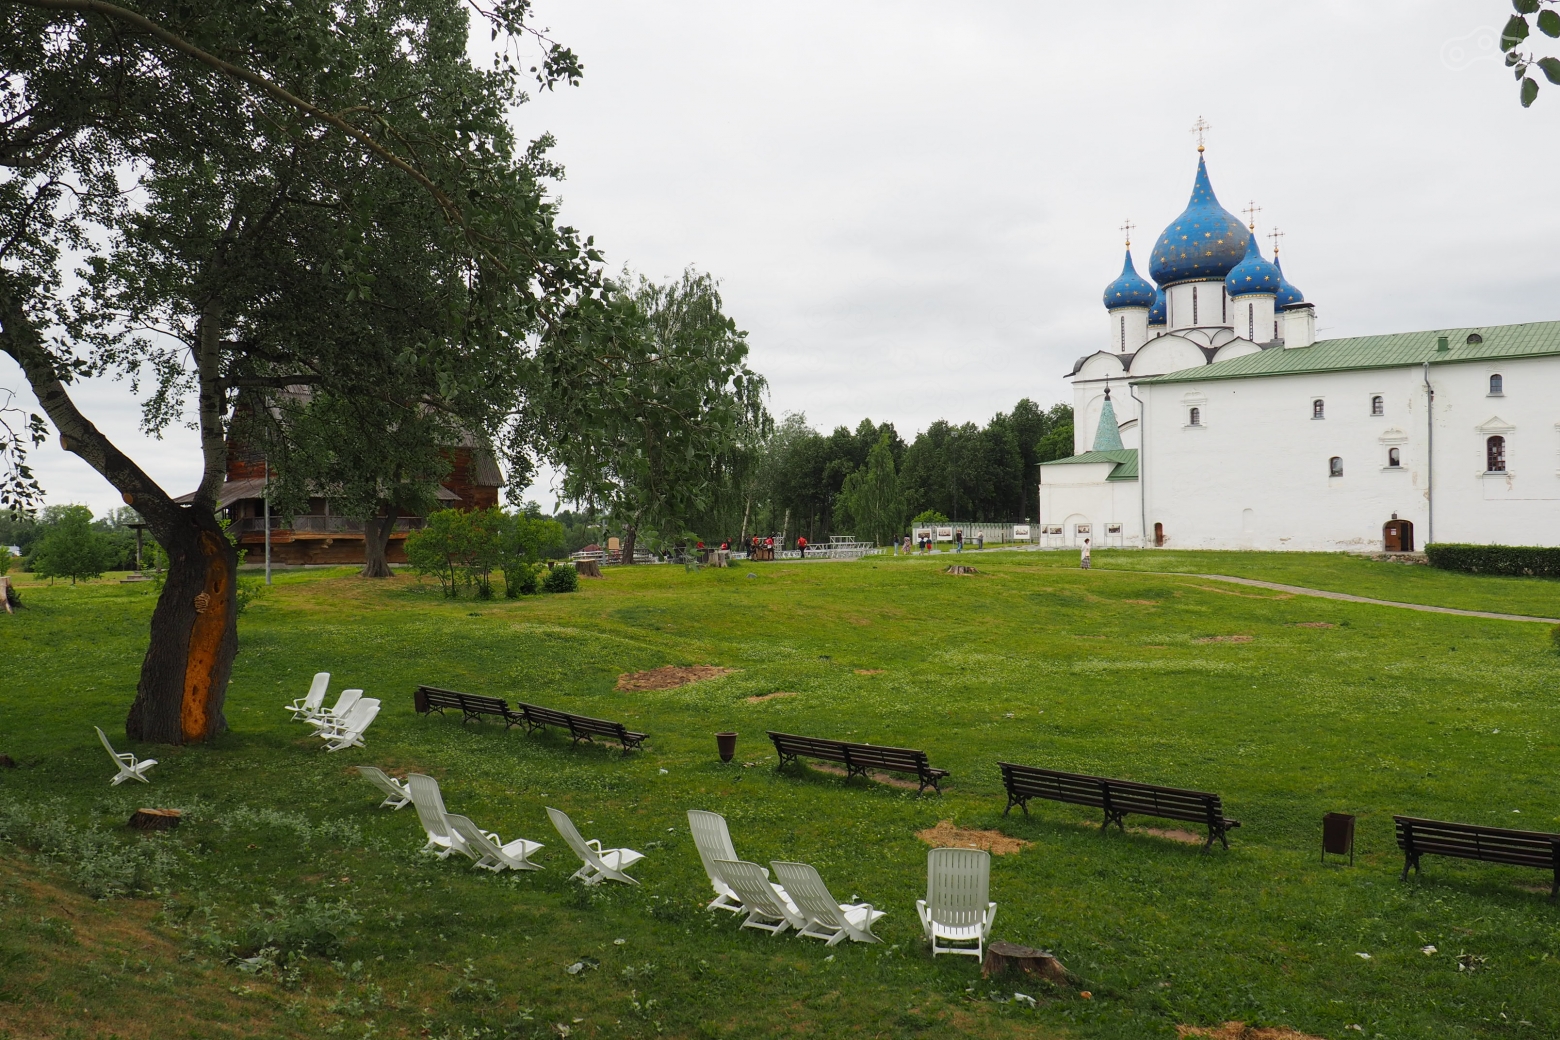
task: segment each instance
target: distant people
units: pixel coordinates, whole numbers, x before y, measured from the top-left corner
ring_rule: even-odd
[[[911,536],[908,535],[903,538],[903,555],[911,555]]]
[[[955,553],[962,553],[964,542],[964,533],[962,529],[955,530]]]
[[[1086,537],[1083,541],[1081,549],[1080,560],[1080,569],[1087,570],[1091,569],[1091,554],[1090,539]]]
[[[984,537],[983,533],[976,534],[976,549],[983,549],[984,545]]]
[[[798,549],[800,553],[801,558],[805,559],[806,550],[808,546],[806,538],[802,536],[798,536],[796,543]]]

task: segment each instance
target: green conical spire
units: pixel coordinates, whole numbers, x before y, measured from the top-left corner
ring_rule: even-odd
[[[1105,392],[1105,399],[1093,444],[1091,450],[1097,451],[1114,450],[1122,450],[1124,446],[1121,439],[1113,405],[1110,398],[1110,390],[1107,385]]]

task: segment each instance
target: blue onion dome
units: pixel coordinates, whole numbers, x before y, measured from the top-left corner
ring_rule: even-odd
[[[1271,294],[1276,296],[1282,277],[1277,267],[1261,256],[1258,244],[1254,236],[1249,236],[1245,258],[1231,270],[1225,280],[1226,289],[1231,299],[1254,294]]]
[[[1246,227],[1218,203],[1208,177],[1204,160],[1200,155],[1192,193],[1187,208],[1160,235],[1151,255],[1150,275],[1161,287],[1185,281],[1224,278],[1243,258],[1250,235]]]
[[[1126,254],[1122,273],[1106,287],[1103,296],[1104,305],[1108,311],[1124,307],[1150,307],[1155,299],[1155,288],[1137,273],[1128,247]]]
[[[1148,323],[1149,327],[1158,326],[1163,326],[1167,324],[1167,302],[1165,292],[1162,288],[1155,290],[1154,301],[1150,308],[1148,316]]]
[[[1273,264],[1279,272],[1279,288],[1275,300],[1275,309],[1280,310],[1305,302],[1302,292],[1284,277],[1278,255],[1275,253]]]

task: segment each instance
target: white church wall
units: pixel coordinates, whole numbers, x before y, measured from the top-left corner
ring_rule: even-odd
[[[1042,465],[1039,489],[1039,541],[1045,546],[1075,546],[1087,535],[1095,547],[1142,545],[1141,510],[1137,481],[1106,481],[1114,464],[1068,464],[1064,465]]]
[[[1307,305],[1292,308],[1281,313],[1280,328],[1285,348],[1291,348],[1310,346],[1315,342],[1315,315],[1313,306]]]
[[[1155,339],[1146,344],[1133,358],[1131,374],[1134,378],[1163,374],[1206,365],[1207,358],[1200,346],[1185,337],[1171,333]]]
[[[1197,327],[1227,326],[1230,302],[1227,297],[1223,279],[1181,283],[1166,289],[1168,327],[1172,330]]]
[[[1227,341],[1218,348],[1212,363],[1218,362],[1248,354],[1260,352],[1261,348],[1255,343],[1244,338],[1235,338]]]
[[[1258,344],[1271,342],[1276,336],[1278,331],[1275,325],[1274,298],[1263,294],[1254,294],[1234,299],[1232,305],[1235,331],[1242,337]]]
[[[1107,313],[1109,322],[1108,339],[1105,349],[1118,353],[1132,353],[1147,340],[1148,307],[1121,307]]]

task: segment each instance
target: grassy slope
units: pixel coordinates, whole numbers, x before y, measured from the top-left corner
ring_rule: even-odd
[[[161,749],[151,788],[109,790],[91,722],[117,734],[134,682],[152,598],[146,587],[27,588],[29,611],[0,622],[0,657],[14,664],[0,693],[0,746],[26,766],[0,775],[0,800],[49,801],[75,823],[117,824],[138,803],[185,806],[192,819],[172,840],[195,851],[160,916],[144,901],[120,901],[173,955],[146,971],[205,1008],[202,1031],[162,1019],[137,980],[108,984],[114,960],[48,930],[0,930],[0,1035],[94,1035],[97,1021],[124,1035],[365,1035],[544,1035],[558,1022],[580,1035],[983,1035],[1171,1037],[1175,1022],[1270,1021],[1326,1036],[1450,1037],[1560,1034],[1560,910],[1522,887],[1548,882],[1546,875],[1431,859],[1426,881],[1399,885],[1392,811],[1559,830],[1560,665],[1543,626],[1467,619],[1300,598],[1122,570],[1124,554],[1098,554],[1105,569],[1083,575],[1052,554],[979,555],[980,577],[947,578],[931,560],[617,571],[577,595],[495,603],[441,602],[428,589],[318,574],[291,576],[246,615],[226,737],[210,748]],[[1052,948],[1095,989],[1095,1001],[1057,996],[1035,1012],[992,1002],[968,959],[926,957],[913,919],[926,855],[914,832],[944,818],[1029,838],[1035,847],[992,863],[999,937]],[[681,814],[693,806],[725,812],[744,857],[812,861],[842,899],[855,893],[890,912],[878,928],[887,946],[836,947],[754,933],[698,907],[710,897]],[[995,761],[1002,758],[1216,790],[1245,825],[1215,854],[1143,834],[1100,836],[1083,812],[1051,804],[1005,819]],[[423,858],[412,812],[374,812],[372,791],[346,770],[359,761],[438,776],[450,807],[503,834],[546,841],[544,873],[496,878]],[[336,969],[315,960],[291,988],[222,968],[196,939],[202,931],[233,935],[274,894],[348,900],[364,917]],[[632,756],[411,713],[410,689],[421,681],[623,718],[652,735],[650,752]],[[942,799],[815,773],[776,776],[765,727],[924,747],[954,778]],[[367,750],[323,757],[278,710],[320,667],[387,700]],[[1367,566],[1371,587],[1339,586],[1353,561],[1171,553],[1196,568],[1411,600],[1425,591],[1422,568]],[[568,809],[588,836],[646,851],[641,888],[582,893],[565,880],[573,867],[542,806]],[[730,664],[738,674],[666,693],[614,693],[617,673],[667,663]],[[1317,864],[1320,814],[1331,809],[1361,814],[1357,868]],[[1541,584],[1441,574],[1431,593],[1474,607]],[[62,898],[33,881],[11,888],[18,918],[41,921]],[[719,764],[710,734],[729,727],[742,732],[736,765]],[[1475,972],[1457,971],[1459,952],[1488,958]],[[572,977],[562,969],[588,955],[602,964]],[[1252,635],[1250,643],[1199,643],[1218,635]],[[799,694],[752,704],[745,698],[780,691]],[[7,870],[34,871],[8,852]]]

